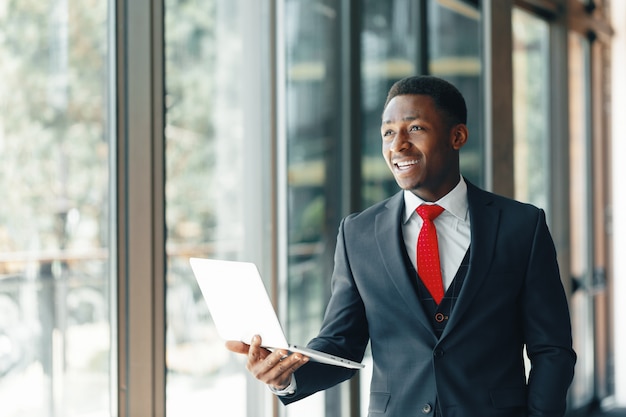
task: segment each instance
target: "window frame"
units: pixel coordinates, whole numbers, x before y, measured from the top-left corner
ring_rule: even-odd
[[[116,185],[117,253],[117,333],[118,337],[117,356],[117,409],[119,417],[139,415],[165,416],[165,300],[164,193],[164,136],[163,10],[163,2],[146,0],[115,0],[117,137],[115,162],[117,177]]]

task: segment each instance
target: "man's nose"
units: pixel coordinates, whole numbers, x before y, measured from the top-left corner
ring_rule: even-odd
[[[407,132],[399,131],[394,138],[392,143],[391,150],[395,152],[399,152],[405,150],[410,146],[409,137],[408,133]]]

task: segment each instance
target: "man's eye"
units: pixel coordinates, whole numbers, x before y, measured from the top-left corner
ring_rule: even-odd
[[[383,132],[383,137],[389,136],[393,134],[393,131],[389,130],[387,130]]]
[[[414,125],[410,127],[410,131],[416,131],[424,129],[420,126]]]

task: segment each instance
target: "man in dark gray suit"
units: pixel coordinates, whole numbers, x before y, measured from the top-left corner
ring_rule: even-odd
[[[420,76],[400,80],[391,88],[383,111],[381,127],[383,156],[402,191],[388,199],[342,220],[338,233],[331,297],[319,335],[309,343],[309,347],[360,362],[370,341],[373,360],[369,415],[402,417],[414,415],[481,417],[563,416],[566,406],[566,393],[571,382],[576,356],[572,348],[570,317],[556,259],[556,255],[543,210],[481,190],[460,176],[459,151],[468,139],[465,102],[459,91],[446,81],[434,77]],[[226,348],[248,356],[247,369],[288,404],[352,377],[353,370],[310,362],[304,356],[281,351],[270,352],[260,347],[261,339],[255,336],[250,345],[229,341]],[[436,229],[434,245],[439,255],[424,254],[421,231],[427,222]],[[443,208],[434,220],[422,220],[422,210],[433,203]],[[523,354],[525,346],[531,365],[527,380]],[[440,268],[429,268],[420,261],[432,257]],[[432,288],[429,279],[438,282],[438,287]],[[433,273],[437,278],[425,278]]]

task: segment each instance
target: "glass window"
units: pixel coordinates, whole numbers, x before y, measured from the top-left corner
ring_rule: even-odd
[[[166,411],[168,415],[203,416],[210,415],[250,417],[264,415],[271,395],[259,382],[248,377],[243,359],[227,351],[217,334],[187,260],[192,256],[251,261],[258,265],[263,276],[269,279],[272,265],[271,215],[271,159],[269,95],[261,95],[268,83],[268,58],[264,24],[269,20],[261,2],[222,0],[165,0],[165,63],[166,115],[165,138],[166,179],[165,183],[167,272],[166,303]]]
[[[381,116],[387,93],[392,84],[402,78],[419,73],[420,31],[419,19],[420,13],[418,2],[411,2],[404,0],[394,0],[383,2],[376,0],[367,0],[363,2],[361,40],[361,121],[362,139],[361,148],[361,201],[364,208],[384,199],[395,193],[399,189],[381,154],[381,143],[380,130]]]
[[[458,88],[465,98],[468,112],[467,123],[470,134],[467,142],[460,152],[461,173],[477,186],[485,186],[485,146],[484,141],[482,88],[481,79],[482,74],[481,39],[481,14],[479,8],[468,1],[456,1],[428,0],[428,68],[430,74],[448,80]]]
[[[286,290],[287,306],[285,326],[289,339],[297,343],[305,343],[318,334],[329,295],[336,235],[341,214],[341,170],[342,118],[348,118],[340,112],[342,76],[341,65],[340,0],[313,2],[306,0],[284,0],[284,80],[279,80],[284,86],[284,120],[286,160],[286,235],[280,238],[286,240]],[[337,388],[314,395],[287,408],[285,412],[287,416],[324,415],[325,410],[336,410],[330,414],[339,414],[340,401]]]
[[[549,219],[550,174],[548,162],[550,158],[549,146],[550,142],[549,83],[549,26],[547,22],[518,8],[514,8],[512,15],[513,43],[512,47],[513,73],[514,136],[515,198],[520,201],[531,203],[546,210]],[[525,355],[527,377],[530,371],[530,362]]]
[[[112,338],[111,323],[115,323],[111,253],[115,251],[111,215],[115,183],[111,166],[113,124],[109,91],[113,89],[108,59],[113,54],[109,47],[109,2],[56,0],[47,2],[25,1],[0,2],[0,176],[0,188],[4,190],[0,213],[0,398],[3,417],[49,416],[110,416],[116,412],[116,396],[111,390],[115,366],[111,348],[117,344]]]
[[[549,26],[547,22],[516,7],[513,11],[513,44],[514,116],[515,198],[548,210],[550,183],[549,161],[550,157],[549,146],[550,142],[549,79]]]
[[[587,38],[572,32],[569,36],[569,72],[570,86],[569,90],[570,134],[569,146],[570,172],[570,270],[573,286],[573,294],[571,298],[571,308],[574,348],[579,358],[576,365],[575,376],[571,388],[572,405],[574,409],[580,408],[590,403],[594,395],[593,302],[591,293],[593,269],[592,225],[591,164],[590,159],[592,155],[591,147],[590,104],[590,46]]]

